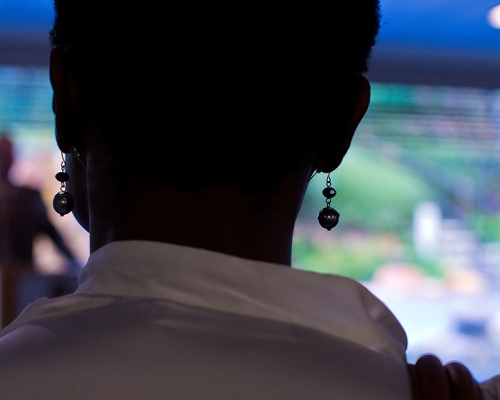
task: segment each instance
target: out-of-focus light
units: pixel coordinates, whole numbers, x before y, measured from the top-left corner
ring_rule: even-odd
[[[498,5],[489,10],[487,14],[487,20],[488,22],[492,27],[496,29],[500,29],[500,5]]]

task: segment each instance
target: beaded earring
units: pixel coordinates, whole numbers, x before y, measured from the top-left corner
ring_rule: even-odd
[[[69,174],[66,171],[66,164],[63,153],[61,153],[62,158],[61,167],[61,171],[55,175],[56,180],[60,182],[60,191],[54,196],[53,201],[53,207],[56,212],[62,216],[66,215],[72,211],[74,207],[74,199],[71,193],[68,192],[66,188],[66,183],[70,178]]]
[[[318,219],[319,222],[322,227],[328,230],[330,230],[336,226],[339,221],[340,215],[335,209],[330,206],[331,200],[336,194],[336,190],[331,186],[331,182],[330,173],[328,173],[326,180],[326,186],[322,192],[326,199],[326,207],[319,212]]]

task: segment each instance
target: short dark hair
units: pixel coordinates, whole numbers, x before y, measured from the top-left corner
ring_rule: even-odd
[[[55,20],[50,35],[51,44],[66,49],[81,85],[85,102],[104,129],[109,146],[121,154],[129,167],[153,179],[183,184],[186,175],[198,173],[197,184],[219,184],[240,182],[262,184],[267,180],[278,179],[300,161],[312,141],[327,138],[335,128],[335,110],[344,107],[331,101],[344,92],[348,82],[367,71],[372,48],[379,30],[380,12],[378,0],[351,0],[318,4],[301,2],[275,5],[271,1],[259,6],[252,2],[204,2],[157,6],[154,2],[136,3],[117,0],[54,0]],[[143,138],[159,143],[156,148],[147,147]],[[190,159],[203,160],[190,166]]]

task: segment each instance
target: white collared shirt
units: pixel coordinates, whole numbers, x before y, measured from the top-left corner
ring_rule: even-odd
[[[0,398],[13,399],[239,399],[403,399],[411,399],[405,361],[406,335],[393,314],[362,285],[348,278],[295,270],[286,266],[249,260],[201,249],[144,241],[122,241],[109,244],[93,253],[80,273],[78,290],[73,294],[53,299],[40,299],[29,305],[16,320],[0,332]]]

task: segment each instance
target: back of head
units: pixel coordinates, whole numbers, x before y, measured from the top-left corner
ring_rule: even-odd
[[[67,50],[81,86],[87,109],[101,128],[109,147],[128,168],[154,180],[183,185],[188,175],[200,185],[236,184],[244,181],[246,186],[268,185],[290,171],[319,140],[327,142],[334,133],[337,117],[345,112],[348,90],[352,90],[352,81],[365,71],[379,27],[378,0],[360,0],[332,3],[256,4],[252,2],[161,4],[149,2],[139,4],[114,0],[55,0],[56,16],[50,42]]]

